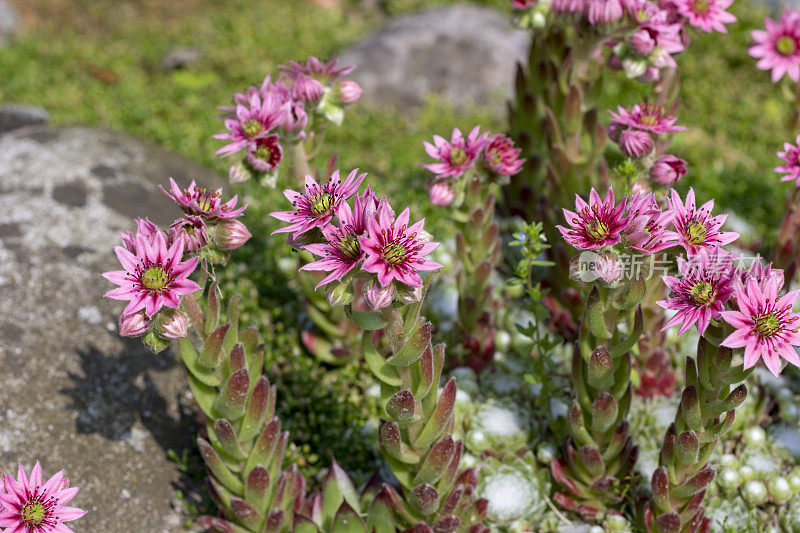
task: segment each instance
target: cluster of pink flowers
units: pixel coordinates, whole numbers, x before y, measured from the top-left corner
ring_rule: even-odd
[[[667,299],[657,302],[660,306],[674,312],[663,329],[679,326],[679,336],[694,326],[703,335],[711,324],[727,323],[734,331],[723,340],[723,345],[732,348],[744,348],[744,369],[752,368],[761,358],[770,371],[777,375],[781,368],[781,358],[800,367],[795,347],[800,346],[800,314],[792,311],[800,291],[793,291],[781,297],[777,296],[784,283],[782,272],[755,261],[751,269],[743,269],[737,256],[721,248],[739,238],[738,233],[720,230],[728,215],[712,216],[713,199],[697,207],[694,192],[691,188],[683,201],[674,189],[663,211],[652,194],[623,198],[618,204],[610,188],[603,199],[592,189],[588,203],[577,196],[575,211],[563,210],[567,226],[557,226],[565,240],[579,250],[593,250],[599,252],[605,266],[601,270],[621,275],[619,269],[606,265],[622,247],[647,255],[679,245],[686,251],[686,258],[678,258],[678,276],[661,276],[671,293]],[[601,281],[609,282],[608,276],[603,275]]]
[[[683,246],[687,253],[694,254],[703,249],[713,249],[731,243],[739,237],[739,233],[719,231],[728,215],[712,216],[713,200],[697,208],[693,188],[689,190],[684,203],[676,191],[672,191],[666,210],[662,210],[653,194],[637,195],[632,198],[626,197],[617,204],[613,191],[610,187],[603,200],[593,188],[588,203],[576,195],[576,211],[563,210],[567,226],[557,226],[565,240],[579,250],[600,250],[606,247],[622,244],[646,254],[651,254],[676,245]]]
[[[213,247],[223,250],[233,250],[243,245],[251,236],[248,230],[238,219],[247,207],[236,208],[237,196],[223,203],[221,189],[211,192],[192,183],[182,190],[172,178],[170,190],[162,189],[186,214],[172,223],[167,234],[147,219],[137,219],[137,233],[122,232],[122,245],[114,248],[123,269],[103,273],[106,279],[119,286],[104,295],[110,298],[129,302],[120,316],[119,326],[122,336],[142,336],[154,327],[157,335],[167,339],[180,338],[187,334],[187,318],[178,310],[182,296],[193,293],[201,287],[189,278],[196,268],[200,257]]]
[[[438,135],[433,136],[433,143],[423,142],[427,154],[438,162],[421,165],[435,175],[427,184],[430,199],[435,205],[444,206],[451,204],[457,196],[456,186],[462,176],[470,169],[481,170],[497,176],[511,176],[520,172],[525,161],[519,157],[521,150],[514,147],[513,141],[509,137],[500,134],[490,137],[488,133],[480,133],[480,126],[475,126],[465,138],[459,129],[455,128],[449,141]]]
[[[302,267],[303,270],[326,272],[318,287],[336,281],[338,287],[356,280],[368,304],[376,309],[388,306],[398,297],[413,297],[414,293],[422,284],[420,272],[438,270],[442,266],[426,257],[438,246],[423,229],[425,219],[410,225],[410,213],[408,207],[397,216],[385,198],[378,198],[368,186],[360,195],[357,190],[366,176],[354,169],[342,182],[338,170],[321,186],[312,176],[306,176],[305,192],[286,190],[284,194],[294,207],[292,211],[275,212],[270,215],[289,224],[274,233],[291,233],[291,243],[321,258]]]
[[[280,67],[281,73],[274,82],[269,74],[259,86],[251,86],[246,92],[234,94],[234,106],[223,106],[226,132],[215,135],[215,138],[230,141],[217,151],[218,155],[227,156],[243,151],[246,169],[258,175],[271,172],[279,166],[283,158],[281,136],[287,136],[290,142],[296,142],[306,138],[306,130],[317,115],[339,111],[341,107],[356,102],[363,92],[357,83],[345,78],[355,68],[350,66],[339,66],[336,60],[323,62],[311,56],[304,65],[292,60],[289,65]],[[231,167],[232,181],[243,181],[249,177],[247,172],[237,164]]]
[[[765,19],[765,30],[757,30],[751,31],[754,43],[749,50],[750,56],[759,59],[757,65],[759,69],[771,71],[772,82],[777,82],[787,74],[795,82],[800,81],[800,11],[792,10],[786,10],[778,22],[769,18]]]
[[[656,148],[659,137],[687,129],[676,124],[677,118],[667,113],[663,106],[643,102],[628,109],[619,106],[617,113],[609,111],[612,121],[608,128],[609,137],[619,146],[624,155],[632,159],[643,160],[647,158],[649,162],[649,177],[653,183],[663,186],[672,185],[681,179],[687,172],[686,161],[671,155],[664,155],[653,163],[651,156]]]
[[[79,490],[77,487],[69,487],[69,482],[62,470],[45,482],[40,464],[38,460],[29,476],[20,464],[17,479],[0,473],[0,528],[10,533],[72,533],[72,530],[64,523],[76,520],[84,515],[85,511],[67,505],[75,496]]]

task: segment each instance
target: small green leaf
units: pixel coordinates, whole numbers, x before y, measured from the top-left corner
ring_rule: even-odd
[[[359,328],[366,331],[380,330],[386,327],[387,322],[381,318],[379,314],[375,312],[363,311],[358,311],[348,307],[346,309],[346,313],[349,319]]]

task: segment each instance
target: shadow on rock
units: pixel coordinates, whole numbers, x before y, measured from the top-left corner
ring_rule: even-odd
[[[175,383],[181,371],[169,351],[156,356],[146,351],[138,340],[123,339],[124,347],[117,355],[107,354],[93,346],[77,351],[83,374],[68,373],[73,386],[59,391],[72,399],[65,407],[77,411],[76,431],[81,434],[97,434],[108,440],[125,442],[140,453],[146,453],[147,434],[136,424],[137,419],[181,472],[180,479],[173,485],[190,507],[204,506],[208,502],[201,496],[204,473],[195,440],[200,427],[195,410],[185,396],[182,381]],[[169,403],[161,391],[169,389],[175,400]]]

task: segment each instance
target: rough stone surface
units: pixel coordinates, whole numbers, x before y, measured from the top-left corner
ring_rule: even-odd
[[[19,31],[21,21],[14,7],[6,0],[0,0],[0,46],[7,44]]]
[[[357,66],[351,77],[363,87],[365,100],[384,105],[394,105],[402,109],[420,106],[429,94],[439,95],[459,109],[474,103],[501,106],[510,94],[516,62],[525,57],[529,41],[527,32],[513,29],[508,13],[467,4],[456,4],[390,19],[386,26],[367,37],[343,53],[339,58],[342,63]]]
[[[44,109],[39,107],[13,104],[8,104],[4,105],[0,105],[0,134],[24,127],[29,126],[44,124],[48,122],[50,118],[49,113]]]
[[[15,131],[0,137],[0,399],[0,468],[11,469],[18,461],[30,468],[38,458],[49,475],[63,468],[74,485],[82,488],[73,502],[90,512],[74,524],[73,531],[115,533],[181,531],[185,516],[175,496],[176,488],[191,493],[193,486],[166,457],[168,448],[180,452],[190,446],[196,429],[183,371],[169,352],[153,357],[137,341],[123,340],[117,334],[116,320],[123,304],[101,297],[111,286],[98,274],[119,266],[112,251],[121,230],[133,229],[132,215],[147,216],[163,226],[180,215],[177,209],[156,187],[171,176],[184,185],[191,179],[217,187],[222,179],[195,164],[128,136],[84,127],[60,128],[40,126]]]

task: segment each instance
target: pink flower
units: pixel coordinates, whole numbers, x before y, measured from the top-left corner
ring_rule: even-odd
[[[243,213],[247,206],[235,209],[238,198],[238,194],[224,204],[221,199],[222,195],[222,188],[212,192],[204,188],[198,187],[193,180],[188,188],[181,189],[174,180],[170,177],[170,193],[161,185],[161,190],[169,197],[180,206],[185,213],[209,220],[213,220],[237,218]]]
[[[305,65],[291,60],[288,66],[281,65],[280,67],[282,74],[290,79],[294,80],[303,75],[311,77],[324,83],[328,83],[336,81],[352,72],[356,68],[352,66],[339,66],[336,59],[325,62],[321,61],[312,55],[308,59]]]
[[[797,330],[800,326],[800,314],[791,312],[800,292],[796,289],[778,299],[778,281],[774,278],[769,280],[762,289],[754,279],[749,278],[744,289],[736,291],[736,299],[739,309],[720,313],[723,319],[737,330],[722,342],[722,346],[733,348],[744,348],[744,369],[752,368],[761,358],[772,373],[777,376],[781,369],[780,357],[799,367],[800,363],[795,347],[800,345],[800,335]]]
[[[362,94],[362,88],[355,81],[349,80],[344,80],[337,82],[336,87],[337,87],[340,101],[344,104],[352,104],[359,100]]]
[[[675,125],[677,118],[667,114],[665,108],[662,106],[644,103],[635,105],[629,110],[619,106],[618,109],[618,114],[610,110],[610,113],[614,121],[622,125],[650,132],[658,135],[686,130],[685,127]]]
[[[658,160],[651,168],[649,174],[650,179],[655,183],[662,186],[668,186],[678,182],[687,172],[687,162],[672,155],[665,155]]]
[[[755,30],[751,32],[755,44],[750,47],[749,54],[753,57],[758,59],[757,68],[764,70],[771,70],[772,81],[776,82],[787,74],[795,82],[800,81],[800,11],[787,10],[777,23],[771,19],[765,18],[765,30]]]
[[[436,270],[443,267],[440,263],[424,258],[437,247],[439,243],[422,241],[424,219],[409,227],[409,209],[407,208],[394,219],[386,209],[379,209],[377,217],[371,218],[368,222],[368,233],[360,238],[361,246],[367,256],[361,269],[376,274],[379,285],[386,286],[395,280],[410,286],[420,286],[422,282],[419,272]]]
[[[574,247],[581,250],[597,250],[605,246],[620,243],[622,231],[627,227],[627,222],[623,216],[628,199],[623,200],[619,205],[615,203],[613,189],[609,188],[603,201],[593,188],[590,193],[590,200],[588,204],[576,194],[575,212],[563,209],[564,216],[569,227],[557,226],[565,240]]]
[[[629,246],[648,255],[658,252],[677,244],[677,238],[666,231],[666,227],[671,223],[675,215],[673,211],[662,211],[653,194],[637,194],[628,201],[625,218],[630,221],[625,229],[625,234]]]
[[[553,0],[551,6],[553,12],[564,15],[581,15],[585,13],[588,7],[588,0]]]
[[[297,101],[316,103],[320,101],[323,95],[325,89],[321,82],[307,75],[300,74],[294,79],[294,83],[292,89],[292,97]]]
[[[756,281],[761,289],[765,290],[766,283],[773,279],[777,281],[777,291],[783,287],[785,281],[784,276],[784,271],[773,267],[771,263],[764,265],[757,256],[753,261],[749,269],[745,270],[740,267],[737,272],[739,274],[735,280],[736,290],[745,291],[747,280],[752,279]]]
[[[637,159],[646,156],[652,151],[654,147],[651,135],[645,131],[630,128],[621,132],[619,136],[619,145],[625,155],[632,158]]]
[[[237,104],[235,110],[235,118],[226,119],[224,123],[229,132],[214,135],[214,138],[232,141],[214,153],[225,156],[232,154],[245,148],[256,140],[267,136],[271,130],[281,122],[285,111],[280,101],[270,95],[262,101],[260,95],[253,93],[250,98],[249,105]]]
[[[305,178],[305,190],[302,194],[288,189],[284,191],[284,195],[295,207],[293,211],[274,212],[269,215],[280,220],[291,224],[272,233],[293,233],[295,237],[315,227],[323,228],[330,222],[342,203],[355,195],[366,174],[359,174],[357,169],[351,172],[343,182],[340,181],[339,171],[334,172],[328,182],[321,186],[308,174]]]
[[[269,172],[275,169],[282,161],[283,154],[278,135],[273,134],[257,140],[249,145],[246,152],[246,158],[247,162],[252,168],[258,172]]]
[[[502,176],[511,176],[516,174],[521,170],[525,160],[519,158],[521,150],[514,147],[513,141],[508,137],[504,135],[496,135],[489,139],[484,149],[484,158],[487,165],[498,174]]]
[[[360,241],[361,236],[367,231],[369,221],[375,217],[376,204],[372,193],[368,187],[364,194],[355,196],[354,205],[352,210],[347,202],[342,202],[336,215],[339,220],[338,228],[330,224],[321,229],[327,242],[310,244],[304,247],[321,259],[303,266],[300,270],[319,271],[329,272],[327,276],[316,286],[319,287],[335,280],[340,280],[363,260],[365,254]]]
[[[458,179],[473,163],[487,143],[488,133],[480,134],[480,126],[475,126],[465,139],[459,129],[454,129],[451,138],[450,143],[440,136],[434,135],[434,145],[424,141],[425,151],[439,163],[425,164],[423,167],[438,175],[444,177],[451,176]]]
[[[800,134],[796,139],[796,145],[792,145],[788,143],[784,144],[784,151],[776,153],[786,164],[775,168],[775,171],[781,173],[787,174],[781,178],[781,181],[795,181],[797,186],[800,186]]]
[[[20,464],[16,480],[10,476],[0,477],[0,510],[0,527],[11,533],[72,533],[71,529],[64,524],[82,517],[86,512],[78,508],[66,506],[80,490],[76,487],[70,488],[61,470],[46,482],[43,481],[41,465],[37,460],[29,479],[24,469]]]
[[[724,10],[732,5],[733,0],[675,0],[678,13],[684,17],[691,26],[698,28],[706,32],[717,31],[723,33],[727,32],[725,25],[736,21],[736,17]]]
[[[623,17],[624,11],[621,0],[588,0],[588,19],[590,23],[594,25],[599,24],[609,24],[618,20]]]
[[[676,231],[669,231],[664,234],[670,237],[676,237],[688,253],[697,253],[701,248],[708,247],[713,248],[731,243],[740,237],[740,233],[719,231],[727,218],[727,215],[710,216],[714,204],[713,200],[708,201],[698,209],[695,204],[695,195],[692,187],[687,194],[685,204],[680,198],[676,191],[671,190],[671,198],[667,200],[669,209],[675,213],[673,224]]]
[[[726,303],[734,292],[733,284],[735,273],[732,255],[719,248],[713,249],[701,249],[696,255],[690,256],[688,261],[680,257],[676,258],[681,278],[666,275],[661,277],[671,292],[670,299],[655,302],[662,308],[677,311],[664,326],[662,330],[681,324],[678,335],[682,335],[694,324],[702,336],[712,319],[719,319]]]
[[[535,6],[538,0],[511,0],[512,6],[516,9],[520,10],[529,8]]]
[[[197,253],[208,244],[208,238],[206,225],[200,217],[189,215],[186,216],[173,222],[170,226],[168,243],[171,244],[182,238],[185,244],[185,251],[192,253]]]
[[[456,192],[454,185],[449,177],[444,179],[434,179],[428,188],[428,192],[431,203],[438,206],[448,206],[455,200]]]
[[[104,278],[121,287],[108,292],[104,296],[117,300],[129,301],[122,315],[132,314],[142,309],[151,318],[162,306],[177,308],[180,304],[180,297],[194,292],[200,288],[198,284],[187,278],[195,269],[198,261],[196,257],[181,263],[185,242],[180,238],[169,247],[163,233],[158,233],[152,243],[143,236],[137,236],[135,242],[135,252],[131,252],[122,246],[115,246],[115,252],[124,270],[103,273]]]
[[[140,235],[146,237],[151,243],[158,232],[162,231],[147,218],[144,219],[138,218],[136,219],[137,229],[136,236],[129,232],[121,232],[121,235],[124,247],[130,252],[134,252],[135,248],[135,238]]]

